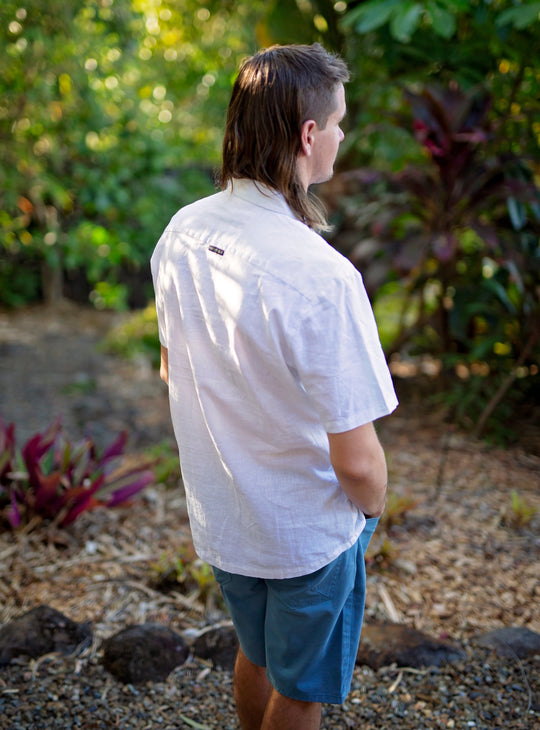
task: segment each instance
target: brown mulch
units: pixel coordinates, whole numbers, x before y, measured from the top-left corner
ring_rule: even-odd
[[[391,492],[402,501],[393,508],[371,543],[368,560],[369,582],[366,612],[367,621],[398,621],[437,637],[448,638],[464,648],[468,658],[457,665],[423,670],[357,668],[351,695],[343,706],[325,709],[323,728],[534,728],[539,720],[538,660],[503,659],[474,646],[475,637],[496,627],[523,626],[540,633],[539,594],[540,458],[520,448],[494,448],[447,427],[438,411],[428,409],[424,401],[408,396],[396,413],[379,423],[381,439],[388,456]],[[180,585],[163,592],[155,580],[190,540],[181,483],[149,487],[130,507],[85,514],[67,530],[36,522],[22,531],[0,533],[0,624],[43,602],[77,621],[92,621],[95,642],[78,657],[47,656],[37,660],[23,660],[0,670],[0,728],[236,728],[230,674],[192,657],[164,682],[135,687],[120,685],[100,665],[100,641],[132,623],[161,622],[189,637],[213,622],[225,620],[216,593],[202,596],[196,587],[185,592]],[[19,440],[48,425],[59,412],[67,432],[75,438],[90,424],[103,440],[127,426],[132,450],[138,453],[158,442],[173,443],[166,394],[157,375],[144,362],[124,363],[95,349],[116,317],[65,305],[61,312],[37,308],[17,313],[0,313],[0,416],[16,423]],[[509,499],[512,489],[539,511],[527,525],[518,524]]]

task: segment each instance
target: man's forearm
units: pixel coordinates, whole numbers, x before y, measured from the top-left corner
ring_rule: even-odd
[[[350,500],[369,517],[379,517],[384,511],[387,487],[387,469],[385,457],[381,447],[381,452],[365,470],[354,473],[346,473],[342,471],[336,471],[336,475],[343,490]]]
[[[373,424],[370,423],[347,432],[328,435],[329,441],[331,462],[338,480],[344,492],[354,504],[366,514],[370,516],[380,516],[384,509],[387,484],[387,466],[384,451],[379,441]]]

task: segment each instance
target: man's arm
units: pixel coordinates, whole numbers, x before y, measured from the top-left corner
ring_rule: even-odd
[[[351,430],[334,434],[328,434],[331,462],[342,489],[352,502],[366,515],[372,517],[380,516],[384,510],[387,484],[387,468],[385,455],[372,422]]]
[[[161,379],[168,385],[168,349],[161,344],[161,354],[160,375]]]

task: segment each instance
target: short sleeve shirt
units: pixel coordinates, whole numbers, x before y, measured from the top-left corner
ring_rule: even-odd
[[[170,412],[177,441],[194,545],[199,556],[214,566],[235,573],[265,578],[286,578],[307,574],[324,566],[357,541],[366,519],[343,493],[330,462],[327,434],[347,431],[391,413],[397,401],[361,276],[352,264],[293,215],[281,194],[247,180],[238,180],[228,189],[181,209],[171,220],[157,245],[151,260],[161,343],[168,349]]]

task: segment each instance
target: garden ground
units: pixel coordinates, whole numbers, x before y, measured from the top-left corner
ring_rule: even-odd
[[[373,539],[368,558],[367,621],[398,621],[438,637],[445,637],[465,648],[468,658],[457,665],[423,671],[357,668],[351,696],[341,708],[325,708],[325,728],[499,728],[534,728],[539,716],[538,660],[504,659],[474,647],[475,637],[496,627],[523,626],[540,633],[539,596],[540,457],[523,448],[494,448],[452,428],[411,383],[397,383],[403,401],[395,414],[379,422],[380,436],[388,456],[391,493],[386,521]],[[131,623],[155,620],[181,632],[195,630],[222,618],[215,594],[203,601],[198,591],[162,593],[156,586],[156,576],[190,542],[181,485],[149,487],[130,507],[86,514],[67,530],[36,522],[16,534],[6,531],[0,534],[0,623],[4,623],[43,602],[77,620],[93,623],[95,643],[78,658],[46,657],[0,670],[0,728],[189,728],[235,728],[230,675],[194,659],[173,672],[166,683],[141,687],[122,686],[105,673],[99,662],[101,640]],[[0,313],[0,416],[16,423],[18,444],[60,415],[67,434],[76,440],[88,429],[98,443],[107,443],[123,428],[129,429],[131,459],[158,443],[173,449],[166,390],[145,360],[127,363],[96,349],[119,316],[64,304],[58,309],[32,308],[13,313]],[[511,502],[512,490],[537,513],[527,522]]]

